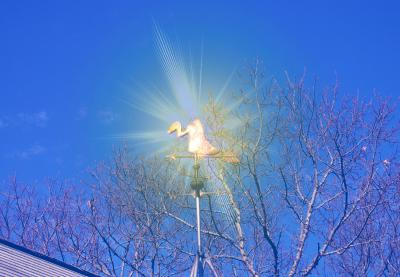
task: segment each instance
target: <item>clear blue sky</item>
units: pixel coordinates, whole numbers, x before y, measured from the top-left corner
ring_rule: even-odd
[[[239,68],[245,62],[259,56],[263,59],[269,73],[281,76],[284,70],[294,75],[300,75],[305,66],[310,77],[319,76],[322,86],[334,81],[336,72],[340,81],[342,94],[359,94],[368,97],[376,88],[382,95],[398,96],[400,53],[400,4],[396,1],[314,1],[243,1],[239,4],[231,1],[23,1],[0,1],[0,181],[15,173],[23,181],[41,180],[47,176],[64,178],[78,176],[96,161],[107,159],[111,151],[119,142],[104,137],[142,127],[145,115],[132,111],[121,99],[130,94],[141,93],[136,84],[156,84],[161,86],[163,77],[155,49],[153,20],[157,23],[170,38],[179,40],[185,52],[191,52],[193,59],[200,59],[200,45],[204,44],[204,65],[205,77],[221,78],[222,84],[234,68]]]

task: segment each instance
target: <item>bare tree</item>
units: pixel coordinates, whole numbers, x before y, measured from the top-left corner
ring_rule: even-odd
[[[232,94],[233,106],[222,105],[211,96],[205,111],[210,140],[218,147],[238,153],[241,163],[235,167],[217,161],[203,165],[212,169],[205,173],[209,179],[202,201],[202,232],[207,274],[213,276],[292,276],[305,275],[395,276],[400,274],[400,185],[400,176],[398,156],[398,120],[395,103],[389,99],[374,96],[370,102],[357,97],[339,97],[339,83],[319,90],[316,82],[308,81],[303,75],[297,82],[287,76],[283,82],[264,76],[262,64],[258,60],[241,75],[243,88]],[[180,276],[188,273],[196,253],[195,240],[195,216],[193,198],[181,163],[167,160],[163,157],[133,157],[126,147],[115,151],[112,161],[98,165],[90,171],[90,178],[81,184],[71,184],[50,180],[47,195],[35,193],[30,186],[19,184],[15,177],[10,180],[9,190],[0,195],[0,236],[93,272],[108,276]]]

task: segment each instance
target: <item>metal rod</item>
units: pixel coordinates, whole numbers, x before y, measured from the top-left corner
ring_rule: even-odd
[[[200,216],[200,189],[198,188],[197,187],[195,192],[196,204],[196,214],[197,230],[197,234],[198,250],[199,256],[201,253],[201,235]],[[194,177],[196,182],[198,182],[199,174],[199,166],[198,162],[199,158],[197,154],[195,154],[194,157]]]
[[[197,233],[197,243],[198,249],[196,257],[197,263],[195,263],[196,265],[196,272],[192,272],[196,275],[193,276],[199,277],[203,277],[204,272],[202,263],[203,263],[202,249],[201,246],[201,235],[200,214],[200,204],[201,190],[202,186],[198,185],[200,184],[199,175],[199,169],[200,167],[199,162],[199,158],[198,154],[194,154],[194,177],[195,185],[196,211]]]
[[[196,206],[197,224],[197,232],[198,250],[199,254],[201,254],[201,238],[200,215],[200,199],[199,192],[196,192]]]
[[[191,159],[195,156],[196,157],[206,159],[231,158],[235,158],[236,156],[232,154],[223,154],[205,155],[198,154],[190,155],[180,155],[170,154],[165,157],[173,160],[186,158]]]

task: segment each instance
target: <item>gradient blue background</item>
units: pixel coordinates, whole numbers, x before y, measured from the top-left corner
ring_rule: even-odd
[[[205,77],[221,78],[221,85],[233,70],[258,57],[262,58],[269,74],[282,76],[285,69],[292,75],[299,76],[306,67],[310,78],[319,77],[321,87],[334,82],[337,75],[340,82],[341,94],[371,97],[375,89],[382,95],[398,97],[400,53],[400,4],[396,1],[245,1],[240,4],[232,1],[189,3],[185,1],[119,1],[0,1],[0,180],[5,180],[15,173],[21,181],[39,182],[47,177],[66,178],[79,176],[97,161],[108,158],[114,146],[118,146],[120,142],[107,138],[112,135],[142,128],[147,116],[133,110],[121,100],[143,91],[135,89],[138,84],[155,84],[161,87],[163,77],[154,44],[154,20],[171,39],[180,41],[183,49],[191,52],[193,59],[199,59],[203,44]]]

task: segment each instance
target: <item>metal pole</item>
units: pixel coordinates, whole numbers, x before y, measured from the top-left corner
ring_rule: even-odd
[[[200,189],[198,186],[195,191],[196,205],[197,232],[198,252],[200,255],[201,253],[201,236],[200,217]],[[195,158],[194,172],[195,182],[198,183],[199,181],[199,170],[198,157],[196,153]]]
[[[203,259],[201,245],[201,237],[200,214],[200,193],[202,186],[200,186],[201,181],[199,177],[199,170],[200,166],[198,163],[198,158],[197,154],[195,154],[194,161],[194,186],[193,188],[195,193],[196,205],[196,212],[197,234],[197,244],[198,248],[196,257],[195,262],[192,268],[191,276],[199,277],[203,277],[204,270],[203,269]]]
[[[200,220],[200,202],[199,191],[196,191],[196,206],[197,224],[197,233],[198,249],[198,253],[202,254],[201,253],[201,237]]]

